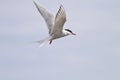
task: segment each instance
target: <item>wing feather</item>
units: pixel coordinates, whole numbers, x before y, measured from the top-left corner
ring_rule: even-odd
[[[54,18],[53,14],[41,5],[38,1],[34,0],[33,1],[34,3],[40,14],[41,14],[45,21],[48,27],[49,33],[49,35],[54,25]]]
[[[62,33],[63,27],[66,21],[66,15],[65,10],[62,5],[61,5],[56,15],[55,20],[54,26],[51,34],[54,33]]]

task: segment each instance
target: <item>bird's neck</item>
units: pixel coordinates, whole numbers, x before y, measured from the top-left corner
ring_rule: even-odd
[[[69,32],[65,30],[63,30],[63,33],[65,36],[69,35]]]

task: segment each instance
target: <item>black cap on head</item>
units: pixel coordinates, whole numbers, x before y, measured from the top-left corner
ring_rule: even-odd
[[[64,29],[67,31],[71,33],[72,33],[72,31],[68,29]]]

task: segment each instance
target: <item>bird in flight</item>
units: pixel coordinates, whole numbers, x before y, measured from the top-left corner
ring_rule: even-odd
[[[55,16],[48,10],[41,5],[37,0],[33,0],[34,3],[39,12],[44,19],[47,25],[49,32],[49,37],[46,38],[42,40],[38,41],[37,42],[41,44],[41,45],[47,42],[49,42],[50,45],[54,39],[56,39],[64,37],[70,35],[77,35],[70,30],[68,29],[63,29],[63,27],[66,21],[66,14],[65,10],[62,5],[60,7],[56,15]]]

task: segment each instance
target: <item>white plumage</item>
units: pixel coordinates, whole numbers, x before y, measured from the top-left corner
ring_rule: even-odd
[[[55,17],[49,10],[48,10],[41,5],[38,1],[34,0],[33,1],[34,3],[39,12],[44,19],[47,25],[49,32],[49,37],[39,41],[36,42],[38,42],[42,45],[47,42],[50,41],[50,45],[52,41],[52,40],[63,37],[69,35],[75,35],[71,30],[67,29],[63,29],[63,27],[66,21],[66,15],[65,10],[62,5],[60,7]]]

